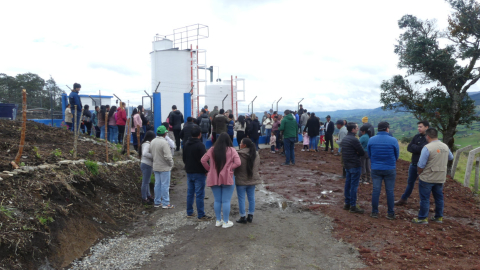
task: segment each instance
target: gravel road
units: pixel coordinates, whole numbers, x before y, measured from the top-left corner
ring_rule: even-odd
[[[312,214],[301,209],[294,204],[273,193],[267,191],[260,185],[256,192],[256,210],[252,224],[236,224],[231,228],[226,229],[214,227],[214,222],[200,222],[186,217],[186,177],[184,171],[178,171],[173,177],[179,179],[176,186],[171,192],[171,202],[176,205],[176,209],[147,209],[137,223],[120,236],[112,239],[106,239],[91,248],[90,253],[83,258],[74,262],[70,269],[232,269],[352,269],[366,267],[359,258],[359,252],[349,244],[334,239],[332,235],[333,223],[330,218],[319,213]],[[208,215],[213,216],[213,195],[210,188],[206,188],[206,196],[205,207]],[[239,216],[237,198],[234,192],[230,220],[234,221]],[[183,167],[183,164],[178,164],[176,168]]]

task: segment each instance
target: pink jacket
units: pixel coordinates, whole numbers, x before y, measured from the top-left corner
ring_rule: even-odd
[[[135,128],[138,126],[142,127],[142,122],[141,118],[139,114],[135,114],[132,120],[135,127],[131,127],[131,132],[136,132],[136,129]]]
[[[303,136],[303,145],[309,145],[309,137],[307,133],[306,132]]]
[[[234,185],[233,177],[234,173],[234,169],[241,165],[241,161],[239,156],[236,150],[232,147],[227,148],[226,159],[226,163],[219,175],[217,173],[213,156],[213,146],[204,155],[201,160],[203,167],[208,171],[207,178],[207,186],[230,185]],[[207,163],[209,160],[210,164]]]
[[[271,136],[270,139],[270,145],[276,145],[276,136]]]

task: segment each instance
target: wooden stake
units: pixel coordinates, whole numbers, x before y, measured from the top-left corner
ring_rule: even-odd
[[[128,131],[126,135],[127,145],[126,150],[127,148],[127,156],[131,155],[130,154],[130,138],[131,130],[130,119],[129,117],[127,121],[128,127]],[[126,130],[127,132],[127,129]]]
[[[77,132],[78,128],[77,127],[78,123],[77,118],[77,105],[74,105],[74,126],[73,130],[74,134],[74,147],[73,158],[76,158],[77,154]]]
[[[20,159],[23,152],[25,140],[26,127],[27,115],[26,117],[27,110],[26,89],[23,89],[22,94],[22,111],[23,109],[22,118],[22,126],[20,143],[19,148],[17,155],[15,159],[15,163],[18,164],[20,163]]]
[[[109,148],[108,141],[108,113],[105,113],[105,134],[106,150],[106,162],[109,162],[108,151],[108,146]]]
[[[137,125],[136,131],[137,143],[137,150],[140,151],[141,144],[140,139],[140,129],[141,127]]]

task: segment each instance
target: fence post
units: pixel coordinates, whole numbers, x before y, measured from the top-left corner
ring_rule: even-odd
[[[475,159],[475,155],[480,152],[480,147],[470,151],[469,154],[466,169],[464,181],[464,186],[466,187],[470,187],[470,178],[471,172],[473,165],[473,163]]]
[[[472,146],[470,145],[463,148],[457,150],[455,154],[455,157],[454,162],[452,167],[451,176],[453,180],[459,160],[461,156],[461,153],[472,149]]]
[[[479,182],[480,166],[480,157],[477,157],[476,162],[475,172],[474,187],[474,191],[477,192],[478,192],[479,188]]]
[[[126,142],[127,156],[131,155],[130,154],[130,139],[131,129],[130,118],[128,118],[127,123],[128,127],[127,126],[125,131],[129,133],[126,133],[126,137],[125,135],[127,141]],[[128,132],[127,129],[127,127],[128,128]]]
[[[108,141],[108,113],[105,113],[105,135],[106,151],[106,160],[107,164],[109,162],[108,151],[108,146],[109,148]]]
[[[76,158],[77,156],[77,136],[78,126],[77,109],[77,105],[74,105],[74,125],[73,129],[74,145],[74,149],[73,158]]]
[[[20,163],[20,159],[23,152],[25,140],[26,126],[27,117],[26,116],[27,110],[26,89],[23,89],[22,92],[22,111],[23,109],[22,116],[22,126],[20,143],[17,155],[15,159],[15,163],[18,164]]]
[[[140,129],[141,127],[137,125],[136,131],[137,143],[137,151],[140,151],[141,144],[140,139]]]

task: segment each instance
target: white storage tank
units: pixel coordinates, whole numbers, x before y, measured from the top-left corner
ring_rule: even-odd
[[[171,110],[172,105],[176,105],[178,110],[179,110],[183,113],[185,112],[184,103],[184,93],[188,93],[191,89],[191,54],[190,50],[180,50],[177,48],[173,48],[173,42],[172,40],[160,38],[156,36],[152,44],[151,61],[152,79],[151,84],[152,88],[152,92],[154,92],[159,82],[160,82],[157,92],[161,92],[161,115],[162,121],[166,121],[167,118],[172,109]]]

